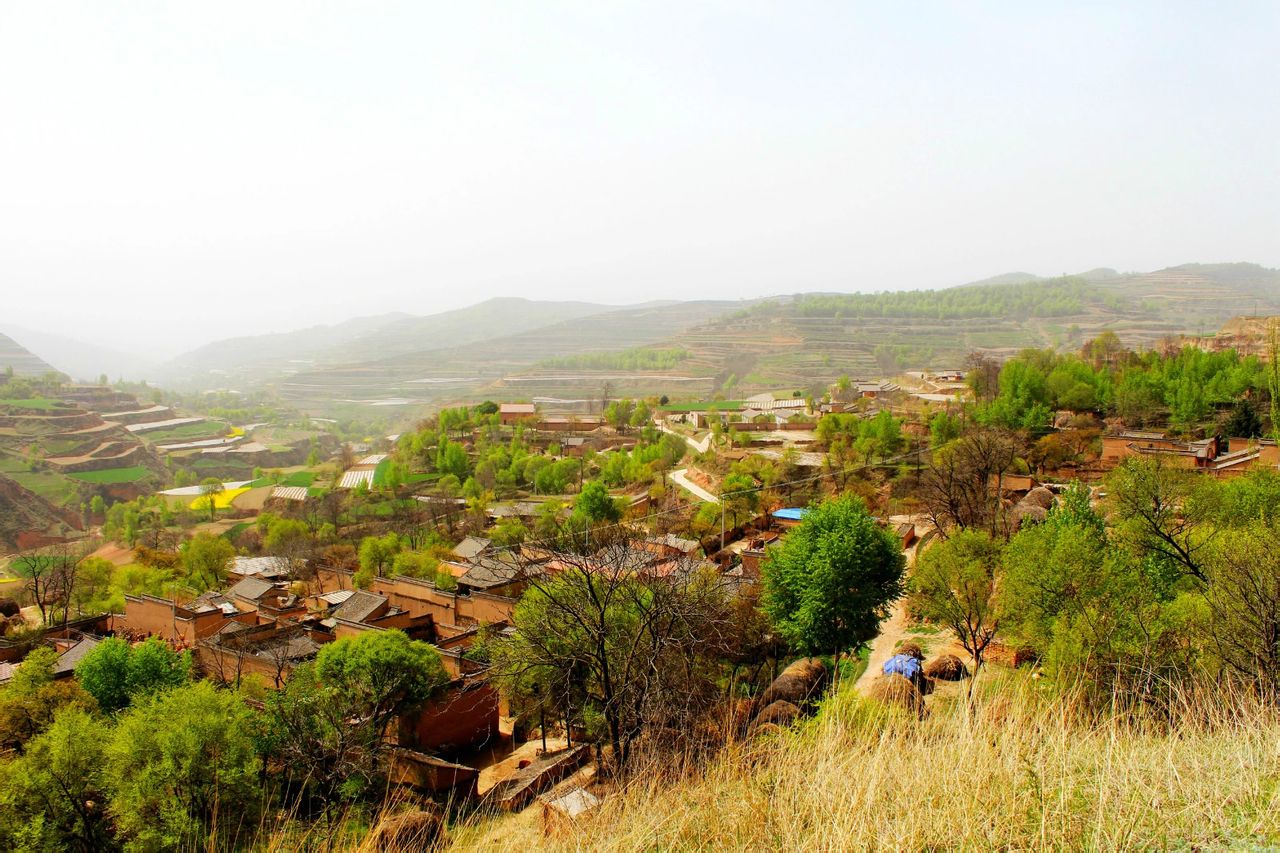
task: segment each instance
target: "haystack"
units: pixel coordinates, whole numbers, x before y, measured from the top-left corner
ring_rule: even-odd
[[[381,851],[419,851],[435,849],[442,840],[443,821],[436,812],[421,810],[411,810],[383,816],[373,828],[366,840],[366,849]]]
[[[778,701],[783,701],[802,706],[819,695],[824,687],[829,674],[826,666],[820,658],[804,658],[796,661],[788,666],[763,692],[757,700],[757,707],[764,708]]]
[[[1053,506],[1055,499],[1054,494],[1047,488],[1043,486],[1038,486],[1027,493],[1023,498],[1021,503],[1033,505],[1047,510]]]
[[[14,599],[7,597],[0,597],[0,616],[7,617],[20,616],[20,608],[18,604]]]
[[[930,679],[946,681],[958,681],[969,676],[969,672],[963,662],[956,655],[945,654],[927,663],[924,668],[925,675]]]
[[[1025,502],[1021,502],[1012,508],[1011,514],[1018,529],[1041,523],[1047,518],[1048,510],[1035,504]]]
[[[923,651],[921,647],[917,642],[911,641],[906,641],[896,650],[896,654],[910,656],[922,660],[923,658]]]
[[[873,681],[869,690],[870,697],[891,707],[899,708],[922,717],[925,710],[925,698],[911,681],[899,675],[892,674],[879,677]]]
[[[788,725],[801,716],[802,712],[798,706],[785,700],[778,700],[763,708],[756,717],[752,725],[753,729],[766,724],[774,724],[780,726]]]

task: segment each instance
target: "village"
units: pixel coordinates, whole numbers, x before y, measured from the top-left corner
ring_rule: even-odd
[[[964,369],[904,372],[891,377],[839,378],[818,393],[778,392],[742,399],[487,402],[449,409],[399,434],[357,442],[298,434],[292,449],[273,449],[255,437],[282,430],[267,423],[197,429],[224,434],[179,441],[121,444],[119,436],[208,424],[163,405],[140,407],[132,397],[94,386],[60,388],[50,410],[8,404],[9,424],[50,423],[65,436],[99,441],[94,451],[46,460],[55,470],[100,471],[124,461],[161,473],[155,455],[269,454],[277,469],[243,481],[212,478],[147,494],[110,492],[63,537],[32,529],[15,537],[21,608],[10,599],[0,651],[0,683],[16,677],[31,649],[42,644],[58,652],[52,678],[67,680],[106,638],[163,643],[205,679],[254,697],[282,690],[298,667],[311,666],[326,645],[394,631],[435,650],[447,678],[425,703],[406,708],[383,734],[388,782],[416,797],[518,811],[537,801],[549,827],[597,807],[608,788],[597,779],[608,739],[574,719],[569,698],[555,717],[495,667],[494,648],[518,636],[522,599],[577,571],[674,586],[709,578],[728,602],[759,600],[763,566],[819,501],[843,494],[858,495],[909,565],[951,530],[987,525],[1007,536],[1039,523],[1081,482],[1092,505],[1106,501],[1108,476],[1133,460],[1223,480],[1278,470],[1280,450],[1236,399],[1201,403],[1199,427],[1185,421],[1171,432],[1150,429],[1151,411],[1099,418],[1110,353],[1083,374],[1085,361],[1064,361],[1048,375],[1070,371],[1074,385],[1032,401],[1017,400],[1008,378],[1042,357],[1031,353],[1001,365],[978,356]],[[947,682],[990,659],[1018,663],[1027,653],[990,637],[979,648],[961,636],[940,640],[899,601],[879,636],[862,649],[859,690],[876,691],[878,668],[907,647],[932,649],[931,672]],[[805,715],[833,670],[802,656],[770,686],[767,672],[742,686],[741,732],[769,731]],[[74,587],[82,566],[99,565],[109,576],[92,595]],[[1023,406],[1005,416],[1023,437],[973,417],[1001,406]],[[1086,411],[1047,407],[1098,388]],[[888,698],[923,710],[926,691]],[[773,648],[774,668],[795,657]],[[968,442],[968,458],[945,451]]]

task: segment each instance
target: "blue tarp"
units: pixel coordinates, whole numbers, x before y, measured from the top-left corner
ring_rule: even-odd
[[[772,513],[773,517],[786,520],[800,520],[808,513],[808,509],[804,508],[786,508],[777,510]]]
[[[884,664],[883,671],[884,675],[897,674],[913,681],[918,678],[921,672],[921,663],[914,657],[900,654],[892,657]]]

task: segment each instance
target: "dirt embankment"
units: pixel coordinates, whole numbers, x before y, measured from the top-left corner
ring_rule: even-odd
[[[9,478],[0,475],[0,546],[11,549],[30,544],[33,535],[42,536],[62,525],[78,530],[82,529],[82,519],[75,513],[55,507],[45,500]]]

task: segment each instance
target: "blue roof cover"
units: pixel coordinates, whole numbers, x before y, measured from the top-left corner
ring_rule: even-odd
[[[773,517],[788,520],[800,520],[810,511],[806,508],[784,508],[772,512]]]

